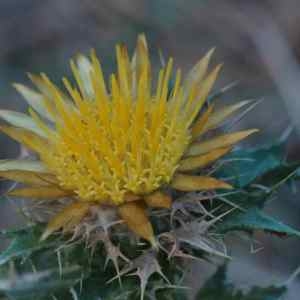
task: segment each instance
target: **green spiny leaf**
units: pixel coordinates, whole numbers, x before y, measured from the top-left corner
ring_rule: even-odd
[[[279,235],[280,236],[296,236],[300,237],[300,232],[287,225],[284,224],[269,216],[260,210],[256,208],[252,208],[244,212],[237,212],[230,215],[228,217],[218,224],[218,231],[224,233],[231,231],[238,230],[246,231],[251,232],[254,230],[261,230]]]
[[[283,164],[264,174],[253,183],[258,184],[267,187],[272,191],[275,190],[281,186],[289,181],[299,179],[300,162],[294,162],[296,163],[288,164]]]
[[[273,145],[257,148],[250,150],[242,150],[236,151],[226,157],[230,161],[220,172],[219,177],[221,176],[230,180],[233,185],[237,188],[242,188],[246,186],[256,179],[264,174],[269,171],[281,166],[284,160],[284,155],[283,146],[280,142]]]
[[[31,255],[32,253],[36,251],[53,247],[58,243],[52,239],[42,242],[40,242],[41,230],[40,226],[36,225],[28,228],[28,230],[23,231],[15,232],[15,236],[11,242],[7,249],[0,254],[0,266],[6,263],[10,260],[14,258],[22,257]]]

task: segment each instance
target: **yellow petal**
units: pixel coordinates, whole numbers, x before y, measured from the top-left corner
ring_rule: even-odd
[[[202,114],[192,127],[191,132],[193,140],[201,135],[204,131],[206,127],[206,125],[213,111],[214,106],[212,105],[210,105],[206,111]]]
[[[136,48],[133,55],[131,62],[131,77],[132,75],[131,82],[132,95],[134,99],[137,95],[138,89],[139,84],[140,86],[141,77],[143,76],[149,79],[151,66],[149,59],[149,56],[147,42],[144,34],[141,34],[138,36]]]
[[[185,90],[189,90],[193,85],[198,83],[203,79],[207,72],[208,67],[211,57],[214,52],[215,49],[214,48],[210,50],[209,50],[205,56],[201,59],[199,61],[191,70],[188,74],[184,84],[184,88]]]
[[[93,72],[93,67],[91,61],[85,56],[81,54],[78,54],[76,58],[77,67],[79,76],[80,76],[81,81],[84,95],[85,98],[89,100],[94,99],[95,94],[94,91],[92,84],[91,77],[91,72]]]
[[[154,192],[154,193],[144,196],[144,200],[148,206],[158,208],[170,208],[172,203],[172,199],[170,196],[159,191]]]
[[[222,135],[216,137],[203,142],[195,143],[192,144],[189,148],[186,153],[186,156],[194,156],[206,153],[213,150],[224,147],[230,146],[240,141],[253,133],[257,132],[259,130],[255,129],[249,129],[251,130],[246,130],[228,134]]]
[[[92,49],[90,54],[93,70],[93,71],[90,75],[92,79],[94,90],[96,94],[96,101],[103,104],[103,100],[105,104],[108,99],[108,96],[106,86],[102,69],[101,64],[97,57],[96,53],[94,49]],[[97,99],[97,96],[101,96],[101,99]]]
[[[21,171],[31,171],[41,173],[47,173],[48,171],[45,165],[40,161],[35,161],[23,159],[17,159],[13,160],[7,159],[3,159],[5,160],[0,160],[0,171],[16,171],[14,170]]]
[[[130,202],[135,201],[141,199],[141,196],[139,195],[134,194],[130,192],[129,192],[125,194],[124,197],[124,202]]]
[[[42,116],[46,118],[51,121],[53,121],[53,119],[48,111],[45,103],[45,99],[43,95],[26,86],[17,83],[13,85],[16,89],[24,98],[29,105],[33,108]]]
[[[40,240],[44,240],[53,233],[53,232],[62,228],[66,230],[67,229],[69,229],[77,224],[85,217],[89,210],[90,205],[88,203],[84,202],[76,202],[71,204],[66,207],[51,220],[48,224],[46,229],[43,234]]]
[[[73,195],[73,193],[69,191],[62,190],[55,186],[41,186],[39,187],[30,187],[18,188],[13,190],[8,193],[9,196],[19,197],[48,200],[54,199],[61,198]]]
[[[120,88],[121,92],[127,100],[130,96],[130,89],[131,83],[130,64],[127,49],[124,45],[117,45],[116,48],[117,59],[118,73],[118,81]]]
[[[28,73],[28,76],[44,97],[44,101],[47,111],[51,116],[52,119],[55,120],[59,117],[57,115],[57,109],[56,111],[54,100],[53,102],[53,97],[51,89],[41,76],[36,75]],[[74,105],[73,104],[63,92],[59,89],[59,93],[63,98],[70,110],[74,109]]]
[[[132,58],[131,66],[133,71],[136,72],[136,80],[138,81],[142,73],[142,69],[145,68],[150,68],[150,63],[149,58],[148,47],[145,35],[141,34],[138,36],[136,48]]]
[[[217,65],[214,70],[209,74],[208,75],[203,82],[199,87],[199,91],[198,95],[194,95],[197,97],[193,97],[191,98],[191,102],[186,106],[188,106],[187,110],[188,114],[188,124],[192,123],[205,102],[214,84],[221,69],[222,65]]]
[[[8,123],[14,126],[18,127],[23,128],[30,131],[35,133],[40,136],[45,136],[44,132],[39,128],[31,117],[25,114],[13,111],[0,109],[0,118],[4,120]]]
[[[245,101],[241,101],[235,104],[227,106],[216,111],[211,115],[205,127],[206,130],[213,129],[217,127],[231,115],[241,108],[250,103],[252,101],[246,100]]]
[[[42,94],[46,96],[47,98],[51,99],[52,94],[51,93],[49,86],[47,86],[41,77],[41,76],[29,73],[27,74],[29,78]]]
[[[56,184],[57,182],[55,176],[50,174],[37,172],[20,170],[7,170],[5,171],[0,171],[0,177],[18,182],[26,184],[45,185],[49,185]]]
[[[220,181],[214,178],[205,176],[196,176],[180,174],[176,174],[173,179],[171,183],[171,186],[175,189],[182,191],[214,190],[215,189],[231,189],[232,187],[231,185],[222,181]]]
[[[226,147],[222,148],[216,149],[206,154],[187,158],[180,161],[180,164],[178,170],[181,171],[188,171],[207,166],[208,165],[226,154],[230,151],[231,147]]]
[[[155,244],[155,240],[152,226],[146,213],[145,206],[140,200],[135,202],[129,202],[122,205],[118,207],[118,211],[120,216],[125,222],[132,231],[141,237],[147,240],[153,245]]]
[[[13,139],[24,145],[30,149],[34,151],[39,153],[43,151],[47,146],[48,143],[47,140],[43,138],[28,130],[20,128],[9,126],[0,126],[0,130]]]

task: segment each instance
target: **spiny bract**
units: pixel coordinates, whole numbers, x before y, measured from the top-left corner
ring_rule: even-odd
[[[160,70],[157,79],[153,80],[146,39],[144,35],[139,35],[137,45],[131,61],[126,48],[122,45],[116,45],[117,71],[109,77],[109,84],[105,84],[104,76],[98,59],[92,50],[90,57],[79,55],[75,61],[71,61],[71,67],[77,84],[76,88],[64,77],[63,81],[67,94],[62,91],[50,81],[46,75],[29,75],[39,92],[19,84],[14,85],[31,106],[29,110],[30,116],[15,112],[0,110],[0,116],[11,125],[1,127],[2,131],[26,146],[37,154],[38,160],[2,161],[0,165],[1,176],[25,184],[25,186],[11,191],[9,195],[47,200],[70,198],[74,201],[49,222],[44,238],[59,228],[69,229],[79,223],[88,213],[91,205],[115,205],[119,214],[133,231],[154,243],[152,227],[146,214],[146,206],[170,208],[171,198],[162,192],[162,187],[169,186],[182,191],[207,190],[222,188],[231,188],[229,184],[207,176],[197,176],[190,173],[211,163],[230,151],[232,145],[255,131],[249,130],[223,135],[204,141],[199,139],[209,130],[215,128],[229,116],[247,103],[247,100],[215,112],[209,104],[205,110],[203,106],[220,70],[220,65],[207,74],[209,61],[213,51],[209,51],[192,69],[183,80],[180,69],[174,75],[174,85],[170,90],[170,83],[174,72],[172,59]]]

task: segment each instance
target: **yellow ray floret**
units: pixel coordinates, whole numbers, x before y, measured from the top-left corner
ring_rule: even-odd
[[[166,194],[159,191],[157,191],[155,192],[145,196],[144,199],[144,200],[149,207],[164,208],[170,208],[172,203],[172,200],[170,196]]]
[[[184,159],[182,159],[178,168],[178,171],[188,171],[193,170],[198,168],[202,168],[210,164],[226,154],[231,150],[231,147],[223,147],[225,148],[221,148],[213,150],[205,154],[200,155],[198,156],[194,156]]]
[[[197,176],[181,174],[179,174],[179,173],[175,175],[173,180],[171,184],[175,189],[183,191],[190,191],[205,190],[226,189],[231,189],[232,187],[231,185],[225,182],[216,179],[211,177],[203,176]]]
[[[35,199],[42,199],[47,200],[64,198],[68,196],[72,196],[73,194],[72,192],[63,190],[57,187],[53,186],[42,186],[36,187],[35,186],[31,187],[17,188],[9,192],[8,195],[18,197],[28,198]]]
[[[54,175],[45,173],[31,171],[13,170],[9,170],[1,171],[0,169],[0,178],[11,180],[25,184],[34,185],[53,185],[58,184],[57,180]]]
[[[207,109],[203,107],[221,68],[221,64],[209,72],[209,62],[214,50],[209,51],[184,78],[180,69],[174,70],[172,57],[158,72],[157,79],[152,70],[145,35],[139,35],[137,45],[131,61],[125,45],[116,45],[117,67],[115,73],[111,74],[106,83],[100,62],[93,50],[89,58],[79,54],[70,64],[77,85],[72,85],[68,79],[63,78],[63,84],[67,92],[61,91],[44,73],[39,76],[30,74],[30,78],[37,87],[38,92],[19,84],[14,84],[30,106],[29,115],[0,109],[0,117],[10,125],[0,126],[3,132],[35,152],[37,157],[37,161],[0,161],[0,176],[29,185],[10,192],[12,196],[48,199],[67,197],[74,201],[50,222],[43,238],[61,228],[66,230],[81,220],[88,212],[89,206],[106,204],[117,206],[117,210],[130,228],[140,236],[154,243],[153,230],[147,216],[147,207],[171,208],[171,197],[161,191],[169,186],[182,191],[192,191],[231,188],[229,184],[210,177],[188,175],[180,173],[206,167],[230,151],[234,144],[256,131],[252,130],[230,133],[209,139],[204,134],[220,125],[228,117],[250,102],[245,101],[214,111],[214,105],[209,105]],[[172,80],[175,84],[170,88]]]
[[[197,143],[194,143],[191,145],[186,153],[187,156],[191,156],[203,154],[208,152],[219,148],[224,147],[230,146],[240,141],[250,135],[258,131],[259,130],[253,129],[249,130],[241,131],[238,132],[221,135],[217,137],[210,139],[209,140]]]
[[[9,126],[0,126],[0,130],[9,136],[13,139],[19,142],[31,150],[32,150],[38,153],[40,152],[47,151],[47,140],[32,132],[32,131],[17,127]]]
[[[150,240],[150,242],[154,245],[155,243],[153,231],[151,224],[145,211],[145,207],[143,203],[139,202],[130,202],[119,206],[118,210],[121,217],[126,223],[131,230],[135,232],[140,236],[146,239]]]
[[[90,207],[87,203],[79,202],[74,202],[66,207],[49,222],[46,229],[41,238],[41,241],[45,239],[55,231],[61,228],[65,230],[72,229],[72,225],[73,226],[79,223],[85,216],[88,212]]]

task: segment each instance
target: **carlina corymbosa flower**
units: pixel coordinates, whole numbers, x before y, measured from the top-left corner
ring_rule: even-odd
[[[208,65],[214,50],[209,51],[192,69],[183,80],[181,70],[173,71],[173,58],[169,59],[159,72],[157,78],[153,78],[146,39],[144,35],[139,35],[136,48],[131,61],[125,46],[116,45],[117,71],[109,76],[109,83],[105,82],[100,63],[93,50],[89,57],[80,55],[70,64],[77,86],[72,85],[66,78],[62,79],[66,92],[62,91],[50,81],[46,75],[29,75],[39,92],[20,84],[15,84],[16,89],[22,94],[30,106],[29,115],[5,110],[0,110],[0,117],[9,124],[0,126],[3,132],[19,142],[35,153],[32,159],[14,160],[3,160],[0,164],[0,176],[21,183],[22,187],[18,186],[8,193],[16,197],[54,201],[64,198],[72,199],[70,203],[49,222],[42,239],[46,238],[55,231],[62,229],[66,230],[79,224],[89,212],[91,207],[111,206],[116,208],[119,215],[133,232],[154,244],[155,240],[152,226],[147,215],[147,207],[170,208],[173,199],[165,191],[171,188],[181,191],[200,191],[232,188],[229,184],[211,177],[198,174],[199,169],[207,166],[229,152],[234,144],[255,132],[255,129],[223,134],[212,138],[207,138],[207,132],[218,127],[230,115],[245,105],[247,100],[215,111],[213,105],[204,105],[220,70],[220,64],[208,73]],[[174,83],[172,89],[169,85],[174,75]]]

